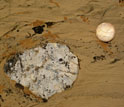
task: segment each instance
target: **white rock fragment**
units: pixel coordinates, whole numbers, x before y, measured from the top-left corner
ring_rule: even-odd
[[[72,86],[73,82],[76,80],[79,68],[78,65],[78,59],[75,55],[70,52],[68,47],[66,45],[62,45],[57,43],[48,43],[47,45],[42,48],[40,46],[33,49],[27,50],[22,53],[17,54],[8,60],[4,67],[5,71],[9,77],[22,85],[29,88],[30,91],[38,96],[43,97],[41,98],[47,99],[56,93],[61,92],[67,88]]]
[[[112,40],[114,38],[115,34],[115,29],[113,25],[109,23],[102,23],[99,25],[98,26],[96,30],[96,35],[98,39],[104,42],[108,42]]]

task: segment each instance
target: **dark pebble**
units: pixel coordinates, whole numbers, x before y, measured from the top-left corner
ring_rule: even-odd
[[[93,63],[99,60],[104,60],[105,58],[105,56],[103,55],[99,56],[94,56],[93,59],[94,61],[91,62]]]
[[[3,103],[4,102],[4,98],[3,100],[2,95],[0,95],[0,99]]]
[[[114,59],[114,60],[109,63],[112,64],[113,64],[121,60],[119,59]]]
[[[55,22],[46,22],[45,25],[46,23],[47,27],[49,27],[53,25],[54,25]]]
[[[48,102],[48,100],[44,98],[43,99],[42,98],[43,102]]]
[[[37,26],[32,28],[36,34],[40,34],[45,30],[43,28],[46,26],[44,25],[40,26]]]
[[[15,86],[17,88],[24,90],[24,86],[20,85],[22,84],[16,83]]]
[[[16,31],[19,32],[19,30]]]

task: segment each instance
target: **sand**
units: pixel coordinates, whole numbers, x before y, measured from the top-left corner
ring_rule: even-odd
[[[124,2],[120,2],[120,4],[118,0],[57,0],[19,0],[21,1],[13,0],[0,0],[0,7],[0,107],[124,107],[124,36]],[[44,102],[39,98],[31,93],[27,88],[15,83],[15,82],[10,80],[4,72],[4,65],[7,59],[16,53],[28,49],[47,43],[48,42],[56,42],[66,44],[74,54],[78,56],[80,64],[80,68],[77,80],[75,82],[72,88],[70,88],[63,92],[55,95],[50,98],[47,102]],[[116,30],[115,38],[111,42],[107,43],[100,42],[96,37],[95,32],[97,26],[103,22],[108,22],[114,25]],[[32,28],[39,25],[45,25],[44,30],[41,34],[34,34]]]

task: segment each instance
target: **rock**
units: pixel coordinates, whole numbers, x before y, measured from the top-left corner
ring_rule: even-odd
[[[47,99],[56,93],[57,93],[61,92],[67,88],[71,87],[74,81],[76,80],[79,68],[78,63],[78,59],[75,55],[70,52],[68,47],[65,45],[64,45],[57,43],[49,43],[45,46],[43,47],[39,47],[41,46],[32,49],[26,50],[22,53],[18,53],[12,57],[8,59],[5,65],[4,66],[5,73],[13,80],[14,80],[19,84],[23,85],[24,87],[28,87],[30,91],[36,95],[44,99]]]
[[[40,26],[37,26],[32,28],[36,34],[40,34],[45,30],[43,28],[46,26],[44,25]]]

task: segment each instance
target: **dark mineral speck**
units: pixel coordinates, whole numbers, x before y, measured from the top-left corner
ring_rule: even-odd
[[[60,57],[59,61],[63,61],[62,57],[61,59]]]
[[[68,84],[65,89],[71,88],[70,87]]]

